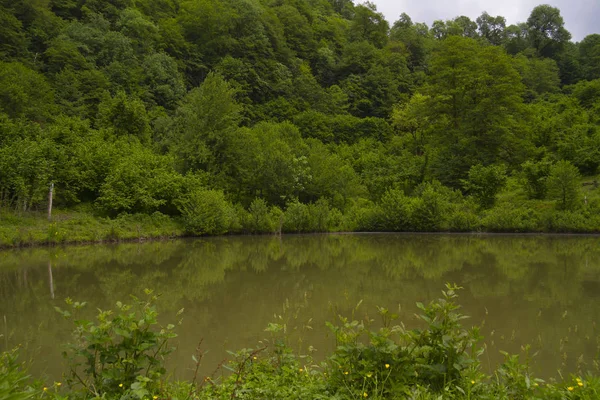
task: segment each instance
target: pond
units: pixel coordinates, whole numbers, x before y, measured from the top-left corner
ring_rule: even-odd
[[[87,313],[91,316],[97,308],[108,309],[119,300],[127,302],[132,294],[140,296],[147,287],[161,294],[159,309],[166,322],[176,321],[176,312],[184,307],[182,324],[178,327],[177,349],[168,364],[176,377],[189,378],[193,367],[192,356],[199,342],[205,353],[200,374],[209,374],[228,356],[227,351],[256,346],[259,341],[271,337],[264,327],[281,316],[288,326],[293,347],[305,353],[312,345],[317,361],[333,348],[333,339],[325,326],[325,321],[335,321],[338,314],[350,316],[358,303],[363,301],[354,314],[356,318],[376,318],[376,306],[383,306],[397,312],[408,327],[417,326],[415,301],[427,302],[439,298],[446,281],[464,286],[459,299],[463,313],[471,316],[464,325],[482,324],[487,348],[482,360],[485,367],[492,367],[502,360],[501,350],[518,353],[524,345],[530,344],[535,372],[545,377],[592,367],[600,348],[596,322],[600,314],[600,238],[588,236],[393,234],[333,234],[323,235],[222,237],[111,245],[74,246],[61,248],[38,248],[0,252],[0,351],[22,344],[22,353],[31,360],[33,375],[44,373],[58,380],[65,367],[61,354],[73,326],[53,309],[64,305],[65,298],[88,302]]]

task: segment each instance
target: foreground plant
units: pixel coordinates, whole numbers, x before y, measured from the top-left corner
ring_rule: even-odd
[[[529,366],[528,347],[524,348],[526,356],[524,362],[518,356],[505,353],[505,361],[490,375],[482,371],[479,360],[484,348],[478,346],[482,339],[477,326],[467,329],[463,327],[464,316],[456,302],[459,286],[447,284],[441,298],[426,305],[418,304],[423,328],[408,330],[401,324],[393,324],[398,317],[384,308],[378,308],[382,321],[382,328],[371,329],[372,319],[357,320],[340,317],[338,324],[328,324],[336,338],[336,349],[321,363],[315,363],[310,356],[300,355],[289,347],[289,332],[272,323],[268,329],[273,339],[262,343],[260,347],[231,352],[231,361],[219,365],[212,375],[197,380],[198,370],[203,353],[199,349],[196,357],[196,373],[192,382],[173,382],[165,378],[164,358],[172,351],[168,341],[175,337],[174,325],[158,326],[155,304],[158,297],[148,289],[144,300],[133,297],[132,306],[116,302],[116,311],[100,311],[96,322],[75,320],[75,342],[69,345],[68,357],[70,368],[65,387],[59,382],[45,386],[31,382],[14,352],[0,354],[0,399],[23,400],[32,398],[53,400],[97,398],[126,400],[141,399],[198,400],[243,399],[247,400],[388,399],[454,399],[458,400],[485,399],[508,399],[590,400],[600,398],[600,378],[590,375],[569,377],[559,382],[542,380],[532,375]],[[67,300],[73,311],[82,308],[86,304]],[[67,318],[72,318],[71,311],[57,310]]]
[[[84,397],[134,399],[142,399],[157,396],[161,390],[162,380],[165,374],[164,358],[174,350],[169,344],[169,340],[177,336],[173,331],[176,325],[170,324],[165,327],[158,326],[157,313],[155,303],[158,298],[151,290],[145,289],[146,298],[142,299],[132,296],[133,303],[129,305],[117,301],[115,310],[99,311],[96,322],[85,320],[74,320],[75,328],[74,333],[75,341],[68,346],[69,350],[65,354],[69,363],[69,374],[66,381],[70,389]],[[81,309],[86,304],[67,299],[67,304],[74,310]],[[65,318],[72,318],[71,312],[56,308]]]

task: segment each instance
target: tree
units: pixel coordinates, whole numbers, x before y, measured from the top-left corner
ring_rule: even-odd
[[[468,17],[466,16],[459,16],[450,21],[447,22],[447,33],[451,35],[464,36],[462,37],[478,38],[477,28],[477,24]]]
[[[430,67],[431,74],[427,85],[422,89],[422,93],[427,96],[426,112],[421,114],[436,148],[436,158],[433,166],[435,175],[445,183],[459,188],[459,179],[465,178],[471,166],[479,163],[486,165],[502,162],[514,163],[521,161],[523,156],[519,154],[523,149],[517,132],[521,129],[520,122],[523,118],[523,87],[520,76],[514,67],[511,58],[507,56],[501,48],[493,46],[483,46],[474,39],[451,36],[439,43]]]
[[[225,160],[225,151],[231,133],[239,125],[241,108],[235,100],[235,91],[218,73],[210,73],[200,86],[191,90],[183,100],[176,113],[176,128],[173,134],[172,143],[174,151],[178,155],[182,162],[184,170],[210,169],[214,173],[222,166]]]
[[[23,56],[27,51],[27,38],[22,29],[22,23],[14,14],[11,10],[6,8],[2,5],[0,5],[0,61],[8,60],[9,58]]]
[[[560,160],[550,168],[548,179],[548,191],[550,196],[558,201],[559,208],[566,210],[572,209],[576,206],[580,196],[579,187],[579,181],[580,175],[579,170],[568,161]]]
[[[51,119],[54,108],[54,94],[52,88],[43,75],[31,69],[20,63],[15,62],[9,63],[0,62],[0,111],[5,113],[12,118],[24,118],[38,122],[44,122]]]
[[[480,36],[486,39],[490,44],[498,46],[502,45],[506,39],[506,19],[501,16],[492,17],[487,12],[483,12],[476,20]]]
[[[588,80],[600,79],[600,34],[592,34],[585,37],[579,44],[579,58],[582,70],[583,77]]]
[[[515,55],[523,51],[529,47],[528,36],[528,25],[524,23],[520,23],[515,25],[514,24],[507,27],[505,31],[506,33],[506,38],[504,44],[506,51],[510,54]]]
[[[407,14],[403,13],[394,24],[390,32],[390,40],[401,42],[409,53],[407,62],[410,69],[413,72],[419,68],[424,68],[429,51],[429,43],[431,40],[427,26],[422,24],[414,24]]]
[[[357,42],[362,41],[366,41],[376,47],[380,48],[384,47],[387,42],[388,38],[389,25],[382,13],[377,12],[376,6],[373,3],[367,2],[364,4],[358,5],[354,7],[354,15],[351,22],[350,29],[350,36],[351,40]]]
[[[557,59],[567,42],[571,39],[571,35],[564,27],[564,22],[559,9],[548,5],[539,5],[533,9],[527,21],[527,28],[528,38],[532,45],[540,56]]]
[[[552,59],[535,57],[527,57],[522,54],[518,54],[514,60],[516,69],[518,70],[526,87],[525,98],[530,101],[545,93],[557,93],[560,89],[560,84],[559,69],[556,62]]]

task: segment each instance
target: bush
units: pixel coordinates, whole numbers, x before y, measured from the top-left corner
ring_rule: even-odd
[[[427,305],[417,304],[422,313],[418,317],[425,323],[426,329],[405,330],[404,327],[391,325],[398,315],[390,314],[388,309],[379,308],[383,327],[376,331],[368,329],[364,322],[352,321],[342,317],[340,325],[327,324],[335,335],[337,348],[328,361],[330,376],[329,381],[339,392],[348,394],[350,398],[366,397],[385,398],[398,398],[409,393],[405,392],[409,387],[420,386],[426,387],[435,392],[441,392],[449,387],[462,385],[473,378],[479,365],[478,358],[483,350],[477,346],[481,338],[477,327],[467,330],[462,327],[461,322],[466,317],[458,312],[459,307],[454,301],[457,297],[456,291],[461,288],[453,285],[447,285],[447,290],[442,292],[444,297]]]
[[[512,204],[504,204],[487,211],[484,215],[482,221],[483,229],[493,232],[535,232],[540,230],[540,214],[534,209],[521,206],[516,206]]]
[[[380,206],[373,203],[367,200],[361,199],[357,202],[346,211],[343,226],[346,231],[360,231],[364,232],[377,231],[382,224],[383,216],[383,212]]]
[[[381,216],[381,225],[379,228],[386,231],[403,231],[408,230],[410,226],[411,210],[412,201],[409,197],[405,196],[403,191],[395,189],[389,189],[382,197],[380,204],[382,213]]]
[[[155,302],[159,298],[146,288],[147,299],[143,300],[133,297],[133,305],[127,305],[117,301],[115,311],[99,311],[97,324],[90,321],[76,319],[74,335],[77,341],[71,344],[68,355],[70,374],[67,380],[71,390],[85,398],[91,396],[99,398],[144,399],[160,392],[165,371],[164,364],[165,357],[175,349],[169,346],[169,340],[177,336],[173,331],[175,326],[171,324],[159,329],[154,328],[158,325]],[[67,303],[74,312],[84,307],[86,303],[74,302],[67,298]],[[67,318],[72,316],[71,311],[61,309],[57,307],[57,311]]]
[[[450,215],[447,222],[448,223],[448,227],[451,231],[460,232],[468,232],[479,231],[481,228],[481,221],[479,215],[470,209],[466,208],[456,208]]]
[[[288,203],[284,214],[283,231],[293,233],[308,232],[310,228],[310,220],[309,207],[306,205],[296,200],[295,201]]]
[[[547,180],[550,170],[551,162],[544,160],[538,162],[528,161],[521,165],[522,172],[521,173],[521,181],[529,199],[545,199],[547,192]]]
[[[496,200],[496,197],[505,184],[507,179],[506,172],[506,167],[502,165],[494,165],[484,166],[480,164],[471,167],[468,174],[468,179],[462,181],[464,187],[476,200],[482,208],[489,208],[493,206]]]
[[[179,201],[178,208],[182,215],[186,231],[191,234],[198,235],[217,235],[227,233],[235,220],[236,220],[235,211],[230,203],[226,201],[225,197],[222,191],[213,190],[200,188],[193,191]]]
[[[308,204],[303,204],[296,200],[292,202],[288,203],[286,210],[283,216],[283,230],[290,233],[313,232],[328,232],[332,227],[339,226],[341,219],[339,211],[335,209],[331,209],[327,200],[323,198],[314,203]]]
[[[436,185],[427,183],[421,190],[421,195],[413,200],[411,214],[411,228],[417,231],[437,231],[443,226],[447,217],[447,212],[449,208],[449,204],[446,196],[442,193],[436,190]]]
[[[112,167],[100,189],[100,195],[96,201],[102,210],[111,215],[116,215],[122,212],[135,212],[148,213],[171,208],[171,204],[179,194],[184,178],[174,170],[174,160],[168,156],[160,156],[155,154],[150,150],[137,146],[131,146],[131,154],[118,160]]]

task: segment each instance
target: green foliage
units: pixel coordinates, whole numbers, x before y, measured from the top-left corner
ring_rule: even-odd
[[[158,210],[172,210],[174,201],[181,192],[181,185],[183,177],[174,170],[174,161],[171,157],[157,155],[148,149],[135,144],[129,145],[121,143],[129,148],[130,154],[116,161],[100,188],[100,195],[96,201],[101,209],[108,213],[113,215],[123,212],[144,212],[151,213]]]
[[[213,170],[218,168],[222,165],[225,149],[232,131],[236,126],[239,120],[239,107],[234,98],[235,92],[225,80],[219,74],[211,73],[201,85],[188,93],[177,110],[176,123],[177,128],[173,133],[173,146],[176,153],[186,163],[185,168],[194,170],[209,168]]]
[[[0,398],[8,400],[24,400],[33,398],[39,395],[39,393],[28,385],[29,376],[26,374],[24,366],[17,361],[18,357],[17,349],[14,350],[0,353]]]
[[[497,196],[506,182],[506,167],[502,165],[494,165],[484,166],[480,164],[471,167],[468,174],[468,179],[463,181],[463,185],[467,192],[473,196],[482,208],[489,208],[494,205]]]
[[[70,372],[67,382],[74,393],[80,392],[83,398],[90,396],[98,397],[143,399],[159,392],[165,374],[164,359],[173,349],[168,342],[177,336],[173,331],[176,325],[170,324],[157,330],[158,324],[156,306],[157,296],[146,288],[146,299],[132,298],[134,304],[128,305],[117,301],[115,310],[99,311],[96,322],[77,319],[74,323],[75,342],[69,346],[68,356]],[[67,304],[71,310],[55,309],[66,318],[71,318],[72,314],[86,305],[86,302],[77,302],[67,299]]]
[[[381,227],[383,230],[396,231],[405,231],[409,229],[411,220],[412,202],[410,198],[406,197],[402,191],[398,190],[388,190],[381,199],[380,204],[382,216]]]
[[[546,160],[536,162],[530,160],[521,165],[522,183],[529,199],[543,199],[546,197],[547,189],[547,179],[550,172],[551,163]]]
[[[144,104],[140,99],[130,98],[122,91],[113,98],[105,101],[99,104],[98,117],[98,123],[99,127],[109,128],[113,130],[116,136],[121,137],[135,137],[142,143],[149,143],[151,135],[149,120]]]
[[[252,233],[272,233],[280,230],[283,217],[283,214],[279,208],[275,207],[270,208],[264,199],[256,198],[250,205],[248,209],[248,219],[246,229]]]
[[[564,22],[559,9],[546,5],[539,5],[533,9],[527,21],[527,26],[528,38],[531,42],[532,46],[536,49],[539,55],[544,57],[557,58],[567,42],[571,39],[571,35],[564,27]]]
[[[53,107],[53,90],[43,75],[18,62],[14,62],[10,63],[0,62],[0,110],[12,118],[24,118],[32,120],[36,122],[43,122],[51,118]]]
[[[531,207],[516,206],[513,204],[506,203],[501,206],[496,207],[483,214],[482,225],[487,230],[494,232],[536,232],[540,230],[540,217],[539,213],[535,208]]]
[[[417,231],[435,231],[443,228],[449,207],[448,199],[443,191],[439,191],[439,185],[427,183],[419,188],[420,194],[413,202],[411,216],[411,228]]]
[[[434,393],[446,391],[453,387],[460,387],[474,377],[479,366],[478,358],[484,350],[477,346],[481,338],[477,327],[465,331],[461,321],[467,317],[458,312],[459,306],[453,303],[457,296],[456,291],[461,288],[448,284],[442,298],[426,306],[420,303],[417,304],[422,313],[417,316],[426,324],[424,329],[407,330],[400,326],[391,324],[398,317],[385,308],[378,308],[383,321],[383,327],[378,330],[372,330],[362,322],[341,317],[340,325],[328,324],[336,339],[336,350],[328,360],[330,374],[329,383],[342,393],[347,394],[350,398],[360,396],[380,398],[396,398],[402,395],[409,395],[411,387],[420,386],[426,387]]]
[[[335,228],[339,218],[337,209],[330,209],[329,203],[325,199],[321,199],[314,203],[304,204],[296,200],[288,203],[283,217],[283,228],[284,232],[296,233],[309,232],[325,232]]]
[[[547,182],[548,182],[548,191],[550,196],[558,201],[559,208],[566,210],[578,206],[578,201],[580,197],[579,186],[579,182],[580,174],[577,168],[567,161],[562,160],[554,164],[550,169]]]
[[[18,363],[16,351],[0,353],[0,395],[6,400],[23,400],[33,398],[60,400],[98,398],[116,399],[183,398],[198,400],[242,398],[247,399],[333,399],[344,400],[367,398],[380,400],[404,398],[465,400],[472,399],[579,399],[588,400],[596,399],[600,390],[600,379],[592,374],[564,376],[559,379],[546,381],[535,376],[530,365],[530,346],[524,346],[522,356],[502,351],[504,361],[489,371],[481,366],[483,350],[479,326],[466,327],[465,322],[469,317],[463,314],[457,301],[459,286],[447,283],[441,297],[427,304],[417,303],[420,326],[409,330],[397,321],[398,315],[385,308],[377,307],[378,322],[368,317],[357,318],[362,301],[352,309],[351,318],[339,314],[336,323],[327,323],[335,341],[335,348],[318,364],[311,356],[295,352],[288,346],[291,330],[281,317],[265,329],[272,338],[262,341],[260,347],[228,352],[231,358],[220,366],[230,372],[206,377],[201,381],[172,381],[165,370],[165,359],[172,350],[171,341],[176,337],[174,324],[159,325],[157,294],[146,288],[143,300],[133,296],[131,305],[117,301],[114,310],[99,310],[94,322],[78,318],[87,303],[67,300],[67,309],[55,308],[62,316],[75,322],[74,338],[66,353],[70,369],[65,386],[58,382],[44,387],[42,381],[32,383],[22,364]],[[202,361],[201,357],[192,357],[198,365]]]
[[[97,218],[107,215],[164,213],[178,218],[194,187],[208,185],[232,202],[231,222],[189,232],[274,232],[281,228],[295,232],[339,230],[458,230],[485,229],[485,213],[444,190],[423,191],[419,186],[436,178],[452,189],[466,189],[484,209],[494,206],[494,200],[513,190],[491,190],[491,182],[477,166],[506,165],[508,178],[521,178],[528,198],[542,201],[548,194],[545,168],[535,160],[568,160],[584,175],[595,176],[600,166],[599,71],[600,43],[597,35],[589,35],[577,44],[573,43],[558,9],[545,4],[534,8],[526,22],[506,27],[505,17],[483,14],[474,21],[465,16],[435,21],[430,27],[403,14],[390,26],[374,3],[355,4],[347,0],[302,0],[273,2],[242,0],[89,0],[0,1],[0,207],[15,212],[36,212],[46,207],[48,184],[55,183],[55,208],[96,205]],[[522,226],[592,228],[575,223],[554,224],[561,216],[544,215],[539,225],[508,216],[500,222],[493,211],[492,226],[505,226],[511,220]],[[11,233],[9,242],[70,241],[70,234],[28,238]],[[278,215],[289,204],[287,223]],[[112,238],[131,234],[116,230]]]
[[[200,235],[217,235],[227,233],[233,222],[235,213],[233,207],[226,199],[222,191],[207,189],[198,187],[191,190],[188,194],[178,201],[178,208],[182,215],[186,231],[191,234]]]

